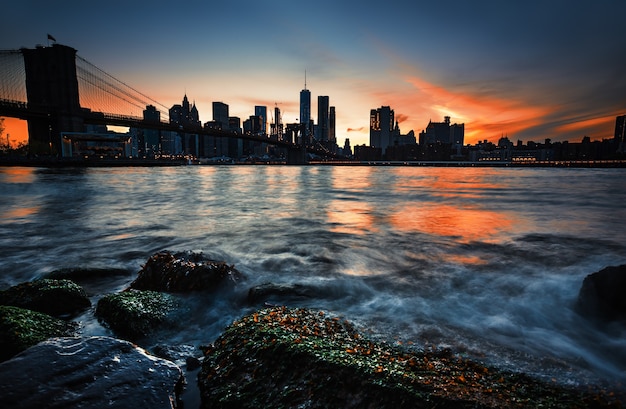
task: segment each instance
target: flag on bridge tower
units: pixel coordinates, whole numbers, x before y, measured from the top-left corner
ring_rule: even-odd
[[[51,34],[47,34],[47,39],[52,41],[55,42],[56,42],[56,40]]]

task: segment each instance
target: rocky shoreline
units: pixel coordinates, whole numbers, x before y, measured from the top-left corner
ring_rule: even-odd
[[[231,265],[205,258],[201,253],[163,251],[151,256],[128,288],[118,293],[104,295],[93,309],[84,290],[78,283],[121,272],[104,269],[61,269],[39,280],[20,284],[0,292],[0,392],[7,407],[82,407],[184,408],[180,397],[186,382],[188,388],[200,388],[200,408],[290,407],[465,408],[551,407],[557,408],[623,407],[625,391],[567,387],[554,382],[545,382],[523,374],[498,370],[460,357],[447,350],[412,350],[368,339],[349,322],[328,312],[281,306],[267,306],[243,316],[226,328],[217,340],[199,350],[189,346],[163,346],[147,351],[140,344],[145,337],[180,321],[183,313],[175,295],[196,292],[209,294],[245,284],[245,277]],[[589,275],[582,284],[576,311],[592,320],[625,321],[626,306],[621,296],[626,288],[626,265],[606,269]],[[315,296],[315,289],[300,285],[276,285],[268,283],[248,290],[248,303],[256,306],[270,295],[286,300]],[[117,337],[82,337],[79,323],[72,320],[87,310],[93,310],[96,317]]]

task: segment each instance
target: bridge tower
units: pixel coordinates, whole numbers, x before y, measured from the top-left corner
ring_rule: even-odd
[[[50,47],[39,46],[34,49],[22,49],[26,79],[26,88],[27,100],[30,107],[46,107],[49,113],[48,117],[28,119],[29,146],[31,153],[44,154],[52,154],[61,152],[61,132],[83,132],[83,126],[76,69],[76,50],[64,45],[54,44]]]

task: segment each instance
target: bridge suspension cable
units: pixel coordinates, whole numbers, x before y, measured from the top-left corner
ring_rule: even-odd
[[[26,102],[27,98],[25,82],[25,71],[23,55],[20,50],[0,50],[0,99],[21,102]]]
[[[153,105],[159,109],[166,120],[169,112],[169,108],[149,97],[103,70],[85,59],[77,55],[76,58],[76,67],[79,84],[80,103],[82,107],[88,108],[93,111],[141,117],[143,112],[147,105]]]

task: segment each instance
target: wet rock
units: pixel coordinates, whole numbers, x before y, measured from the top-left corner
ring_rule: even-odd
[[[0,292],[0,305],[9,305],[32,310],[55,316],[73,315],[92,306],[86,293],[82,287],[70,280],[41,279],[30,282],[22,283]]]
[[[247,298],[249,303],[254,304],[261,302],[267,302],[274,298],[278,298],[282,300],[286,299],[303,298],[310,298],[319,296],[319,290],[312,287],[296,283],[265,283],[249,289]]]
[[[151,256],[139,273],[137,279],[131,283],[130,288],[142,290],[173,292],[208,291],[214,290],[224,282],[236,283],[242,279],[242,274],[232,266],[206,258],[202,253],[186,252],[172,253],[168,251],[163,251]]]
[[[608,320],[626,320],[626,265],[606,267],[602,270],[586,276],[580,289],[576,307],[578,311],[584,315],[595,317]]]
[[[257,311],[235,322],[206,350],[198,380],[202,408],[257,408],[262,407],[285,408],[293,407],[322,408],[334,407],[349,408],[373,407],[378,408],[534,408],[538,407],[567,408],[605,407],[612,403],[603,397],[538,381],[525,375],[503,372],[455,356],[449,352],[427,351],[410,351],[366,339],[347,322],[313,310],[279,307]]]
[[[6,360],[34,345],[49,338],[74,335],[76,328],[76,324],[67,322],[50,316],[46,314],[11,306],[0,306],[0,361]]]
[[[170,409],[175,407],[178,389],[182,383],[182,374],[180,369],[171,362],[151,356],[128,342],[108,337],[93,337],[89,338],[57,338],[43,342],[25,351],[11,360],[0,364],[0,393],[3,408],[33,408],[56,407],[71,408],[159,408]]]
[[[126,276],[131,275],[131,272],[127,270],[116,268],[102,268],[79,267],[75,268],[66,268],[55,270],[47,274],[42,278],[55,279],[67,279],[76,282],[82,282],[102,278],[108,278],[116,276]]]
[[[190,345],[157,345],[150,350],[155,356],[172,361],[180,367],[186,366],[187,371],[192,371],[200,367],[200,363],[199,359],[202,355],[200,350]]]
[[[106,295],[99,300],[96,309],[95,314],[101,322],[110,328],[120,337],[131,340],[136,340],[151,334],[156,329],[167,322],[170,314],[176,306],[175,300],[168,294],[152,291],[129,290],[119,293]]]

